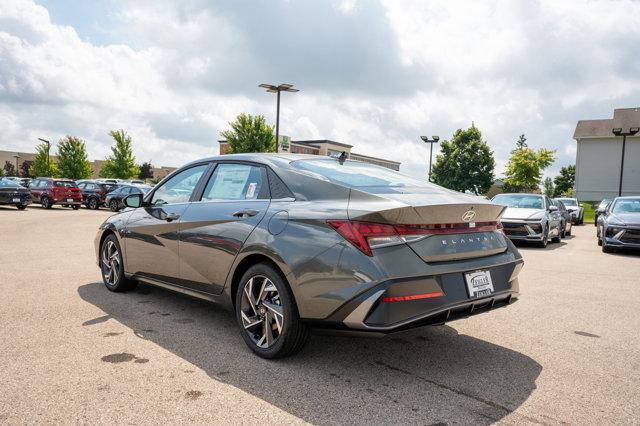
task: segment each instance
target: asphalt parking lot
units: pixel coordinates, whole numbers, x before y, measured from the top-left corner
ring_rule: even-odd
[[[94,258],[93,241],[97,226],[110,212],[54,208],[48,211],[34,206],[22,212],[0,206],[0,320],[3,328],[0,343],[0,423],[212,423],[435,424],[486,424],[496,422],[515,424],[639,424],[640,416],[640,254],[603,254],[595,242],[595,226],[574,227],[574,236],[544,249],[521,247],[526,263],[520,279],[521,299],[508,308],[437,327],[419,329],[381,339],[316,335],[298,356],[274,362],[261,359],[251,354],[238,332],[231,314],[213,305],[142,284],[133,293],[115,294],[104,289]]]

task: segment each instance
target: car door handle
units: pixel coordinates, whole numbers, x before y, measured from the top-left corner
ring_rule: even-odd
[[[171,222],[180,218],[180,215],[174,213],[170,213],[166,215],[165,219],[167,222]]]
[[[256,215],[260,212],[259,211],[251,209],[245,209],[236,212],[232,214],[232,216],[240,218],[244,218],[251,217]]]

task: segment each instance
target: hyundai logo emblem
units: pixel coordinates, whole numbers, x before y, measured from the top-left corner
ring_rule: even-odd
[[[468,210],[470,211],[466,211],[462,216],[462,220],[465,222],[470,222],[475,218],[476,214],[473,210]]]

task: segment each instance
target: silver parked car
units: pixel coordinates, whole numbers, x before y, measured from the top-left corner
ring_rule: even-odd
[[[521,194],[498,194],[491,200],[495,203],[503,205],[507,207],[501,219],[505,234],[513,241],[525,241],[534,242],[541,247],[546,247],[550,237],[553,242],[559,242],[562,234],[562,218],[561,214],[550,198],[544,195],[536,194]]]
[[[584,220],[584,207],[578,202],[577,198],[572,198],[560,197],[554,199],[561,201],[565,206],[571,216],[572,222],[579,225],[583,224]]]
[[[597,226],[598,245],[602,247],[602,252],[609,252],[615,249],[621,249],[625,248],[640,249],[640,197],[634,196],[625,196],[615,198],[606,208],[600,209]]]
[[[562,224],[561,238],[565,238],[566,236],[570,236],[572,232],[572,220],[571,215],[563,203],[563,202],[558,199],[552,199],[553,204],[557,207],[559,212],[561,216]]]
[[[128,209],[107,219],[100,227],[95,240],[97,263],[108,291],[125,291],[141,281],[216,302],[233,309],[241,335],[249,347],[262,358],[278,358],[301,350],[312,327],[381,334],[450,321],[512,304],[519,296],[518,276],[524,260],[500,229],[499,219],[504,207],[475,196],[463,194],[377,166],[361,162],[310,155],[236,154],[203,159],[186,165],[163,180],[147,194],[130,194],[123,200]]]

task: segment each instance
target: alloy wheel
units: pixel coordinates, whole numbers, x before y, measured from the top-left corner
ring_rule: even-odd
[[[110,207],[111,211],[116,212],[118,209],[118,205],[116,200],[112,200],[110,203]]]
[[[252,277],[244,284],[240,306],[242,322],[244,329],[255,345],[263,349],[271,347],[277,340],[282,333],[284,322],[284,316],[282,304],[279,293],[274,283],[267,276],[257,275]]]
[[[118,250],[116,244],[112,241],[107,241],[103,246],[101,259],[103,275],[105,282],[109,285],[114,286],[118,281],[120,270],[120,259]]]
[[[89,208],[94,210],[98,208],[97,201],[95,198],[90,198],[89,203]]]

